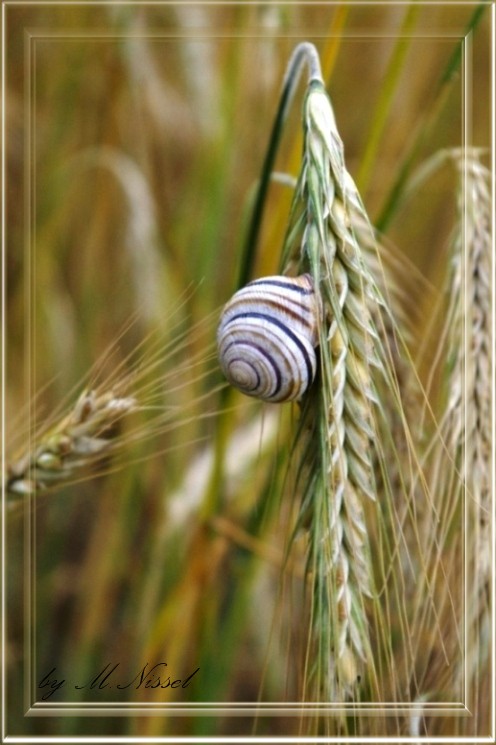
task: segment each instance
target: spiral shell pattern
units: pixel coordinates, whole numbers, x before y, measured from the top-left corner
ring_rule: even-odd
[[[236,293],[223,309],[217,335],[219,359],[223,373],[232,385],[248,395],[272,402],[298,400],[313,382],[317,365],[316,350],[321,312],[311,276],[306,274],[298,277],[271,276],[253,281]]]

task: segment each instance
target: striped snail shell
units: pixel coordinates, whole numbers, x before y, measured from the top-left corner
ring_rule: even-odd
[[[316,350],[321,312],[320,302],[316,295],[312,278],[308,273],[298,277],[271,276],[253,281],[236,293],[223,309],[218,329],[217,338],[219,358],[222,371],[230,383],[248,395],[272,402],[299,400],[314,380],[317,366]]]

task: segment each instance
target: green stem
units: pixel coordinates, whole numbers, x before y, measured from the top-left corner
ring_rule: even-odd
[[[241,254],[241,260],[239,274],[236,289],[244,286],[249,280],[252,272],[268,188],[283,130],[284,125],[300,76],[304,62],[308,65],[309,77],[309,83],[313,80],[319,80],[323,82],[318,54],[314,46],[306,41],[297,46],[288,64],[278,108],[274,122],[267,150],[262,168],[262,172],[250,222]]]
[[[410,146],[393,185],[376,222],[376,227],[381,233],[388,228],[404,197],[406,184],[410,173],[418,154],[436,122],[449,96],[451,85],[461,64],[463,47],[461,41],[455,48],[438,82],[433,105],[428,114],[421,117],[412,137]],[[473,32],[480,21],[483,13],[486,8],[486,4],[480,4],[473,13],[464,34],[464,39]]]
[[[224,494],[222,490],[225,455],[232,427],[232,419],[229,415],[230,404],[232,400],[233,388],[226,388],[221,391],[219,412],[216,425],[214,447],[213,463],[208,485],[202,504],[200,515],[200,519],[206,522],[211,516],[221,512]]]
[[[419,11],[419,5],[413,5],[407,10],[398,39],[392,53],[375,110],[371,129],[366,148],[356,180],[358,189],[363,195],[371,179],[379,145],[388,117],[391,112],[391,104],[404,63],[411,40],[409,35],[415,24]]]

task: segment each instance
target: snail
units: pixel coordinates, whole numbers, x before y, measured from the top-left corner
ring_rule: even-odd
[[[220,365],[225,376],[232,385],[248,395],[270,402],[298,401],[313,382],[317,366],[316,348],[318,344],[321,305],[314,288],[312,277],[308,273],[298,277],[270,276],[252,281],[236,293],[223,309],[217,333],[217,340]]]

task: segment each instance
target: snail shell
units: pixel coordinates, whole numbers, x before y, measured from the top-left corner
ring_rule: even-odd
[[[253,281],[236,293],[223,309],[217,335],[219,359],[222,370],[229,382],[246,394],[271,402],[298,400],[313,382],[317,366],[316,351],[321,313],[321,306],[315,292],[312,278],[308,273],[298,277],[271,276]]]

